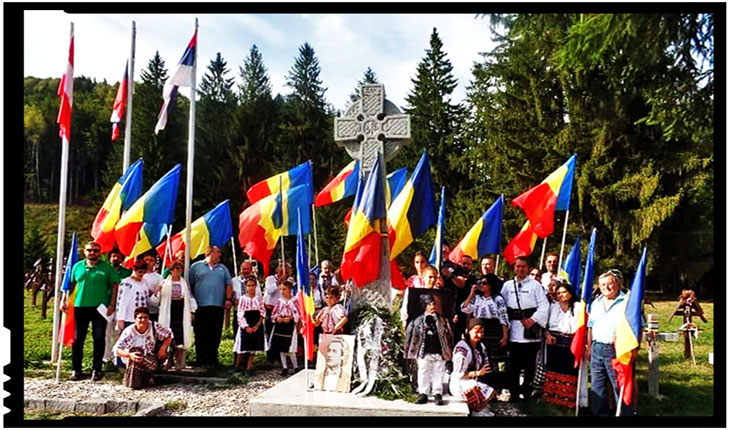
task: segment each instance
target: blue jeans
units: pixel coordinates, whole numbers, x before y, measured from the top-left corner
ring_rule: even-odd
[[[591,346],[591,358],[590,363],[591,381],[590,398],[589,396],[590,407],[593,414],[599,416],[615,416],[615,409],[610,411],[608,400],[608,388],[612,394],[615,400],[614,404],[618,404],[619,398],[619,392],[616,380],[616,373],[611,364],[612,359],[615,358],[615,349],[612,344],[608,344],[593,342]],[[621,409],[621,416],[633,416],[633,410],[631,405],[622,404]]]

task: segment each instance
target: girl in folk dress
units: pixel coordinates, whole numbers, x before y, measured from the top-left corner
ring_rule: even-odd
[[[255,277],[251,276],[245,280],[245,290],[246,294],[240,297],[237,312],[239,326],[234,343],[234,353],[236,353],[236,361],[234,366],[237,370],[246,355],[247,357],[247,364],[244,376],[252,376],[252,369],[254,357],[256,352],[264,350],[264,331],[262,326],[266,313],[262,298],[257,293],[257,283]]]
[[[320,310],[314,320],[314,326],[322,326],[322,333],[327,334],[342,334],[344,325],[347,323],[348,319],[346,312],[342,304],[338,303],[340,299],[340,288],[337,286],[332,286],[327,289],[325,296],[325,300],[328,306]]]
[[[295,353],[297,349],[296,323],[300,320],[295,300],[292,296],[292,283],[286,279],[280,286],[281,296],[275,304],[271,315],[274,326],[269,339],[269,350],[279,353],[283,369],[280,375],[287,376],[288,372],[286,357],[289,356],[293,369],[293,373],[296,373],[298,369]]]

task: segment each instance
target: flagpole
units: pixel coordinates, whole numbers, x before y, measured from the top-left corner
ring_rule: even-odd
[[[134,81],[134,64],[135,54],[136,32],[136,24],[134,20],[132,21],[131,38],[131,47],[127,73],[128,77],[127,88],[127,107],[125,129],[125,133],[123,159],[123,173],[127,171],[130,163],[131,141],[132,119],[132,105]]]
[[[316,266],[319,266],[318,247],[317,239],[316,218],[315,207],[313,203],[312,205],[312,214],[313,230],[314,242],[315,260]]]
[[[233,256],[234,270],[234,272],[238,273],[239,269],[238,268],[236,257],[236,252],[234,240],[233,235],[231,238],[231,244]],[[241,280],[242,282],[246,280]]]
[[[59,350],[58,354],[56,374],[55,382],[58,383],[60,378],[61,362],[62,353],[63,347],[63,341],[65,333],[65,324],[61,320],[61,325],[59,343],[58,350]],[[63,293],[63,298],[66,299],[66,292]]]
[[[193,179],[194,159],[195,116],[196,69],[197,67],[198,46],[196,45],[192,70],[191,73],[189,123],[188,156],[187,164],[186,205],[186,227],[185,236],[186,240],[185,255],[185,274],[189,277],[190,253],[191,234],[192,210]],[[193,33],[197,35],[198,27],[198,20],[196,16]]]
[[[560,257],[558,265],[558,272],[560,269],[561,266],[562,268],[562,263],[564,247],[567,229],[567,225],[569,214],[569,210],[570,209],[566,210],[564,225],[564,228],[562,237],[560,253]]]
[[[495,275],[499,276],[498,275],[499,266],[500,258],[500,254],[497,254],[496,258],[495,269]]]
[[[167,245],[163,256],[162,267],[166,267],[168,256],[170,256],[170,261],[172,264],[173,256],[172,258],[171,240],[172,224],[168,224],[168,229],[166,241]]]
[[[619,397],[617,400],[617,408],[615,416],[619,417],[621,412],[621,407],[623,400],[622,401],[623,397],[625,388],[625,383],[621,388]]]
[[[53,362],[58,359],[58,352],[57,348],[60,317],[60,305],[59,296],[62,279],[63,258],[64,254],[65,216],[67,189],[69,150],[70,143],[66,134],[62,135],[62,150],[60,187],[59,192],[59,211],[57,237],[57,248],[55,278],[54,309],[51,360]],[[74,35],[74,25],[72,21],[70,24],[70,37],[72,42]],[[73,75],[66,77],[73,80]]]
[[[279,193],[281,208],[282,225],[281,227],[283,232],[284,225],[289,224],[284,222],[284,209],[283,192],[282,188],[283,184],[283,180],[281,176],[279,176]],[[281,244],[281,264],[283,272],[283,279],[285,280],[287,279],[286,268],[285,254],[284,245],[284,234],[280,234]]]
[[[543,243],[542,250],[539,262],[539,270],[542,271],[544,257],[546,246],[546,238],[543,238]],[[540,282],[539,279],[538,282]]]

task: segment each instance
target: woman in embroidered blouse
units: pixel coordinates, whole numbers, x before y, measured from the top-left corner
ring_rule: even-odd
[[[163,362],[167,356],[167,351],[173,337],[172,331],[158,322],[150,322],[148,309],[144,307],[137,307],[134,312],[134,324],[126,328],[121,334],[114,347],[114,354],[122,359],[127,367],[123,381],[124,385],[133,388],[142,388],[153,385],[152,373],[156,368],[158,363]],[[162,341],[161,346],[156,350],[156,341]]]
[[[118,289],[116,304],[116,311],[117,329],[120,331],[133,324],[135,316],[134,312],[137,307],[146,307],[148,302],[148,287],[146,283],[143,279],[144,274],[147,273],[147,264],[140,259],[135,262],[132,275],[122,280]]]
[[[477,318],[472,318],[467,324],[467,339],[459,341],[454,348],[452,356],[453,370],[450,377],[449,388],[452,395],[466,399],[472,416],[491,416],[495,415],[489,409],[488,404],[496,395],[496,390],[485,381],[486,377],[493,371],[489,363],[489,357],[481,341],[484,333],[483,323]]]
[[[257,295],[257,284],[255,276],[249,276],[245,281],[245,294],[240,297],[237,311],[239,328],[237,332],[234,344],[234,352],[236,355],[236,360],[234,368],[238,369],[246,355],[247,357],[247,364],[244,372],[244,376],[252,377],[252,369],[254,357],[256,352],[264,350],[264,333],[262,324],[265,318],[266,312],[262,298]]]
[[[548,324],[547,330],[545,330],[545,341],[547,345],[545,369],[544,399],[548,402],[571,408],[575,408],[578,369],[574,367],[575,358],[570,348],[572,340],[577,328],[577,315],[576,306],[577,298],[569,283],[561,283],[556,290],[557,301],[550,305]]]
[[[185,359],[186,351],[192,347],[192,325],[194,321],[194,313],[197,308],[197,303],[191,293],[189,284],[182,276],[184,265],[179,261],[174,261],[170,268],[170,275],[164,279],[154,294],[150,298],[150,302],[159,302],[159,322],[163,325],[170,328],[174,335],[173,341],[175,366],[178,371],[185,367]]]
[[[506,386],[506,364],[508,360],[507,344],[509,327],[510,325],[505,302],[499,293],[501,289],[501,282],[495,274],[488,274],[472,287],[470,294],[460,307],[462,311],[473,319],[478,318],[483,322],[484,332],[482,340],[490,360],[490,365],[494,371],[489,378],[490,385],[499,390]]]

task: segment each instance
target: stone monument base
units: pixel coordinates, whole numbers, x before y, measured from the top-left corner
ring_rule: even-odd
[[[255,398],[249,401],[249,412],[251,416],[435,416],[468,416],[469,411],[465,401],[448,395],[444,396],[445,405],[439,406],[434,403],[430,395],[427,404],[417,404],[399,400],[390,401],[377,398],[373,396],[361,397],[350,393],[346,393],[305,390],[305,371],[303,370],[264,392]],[[309,381],[311,385],[314,378],[314,369],[309,369]]]

